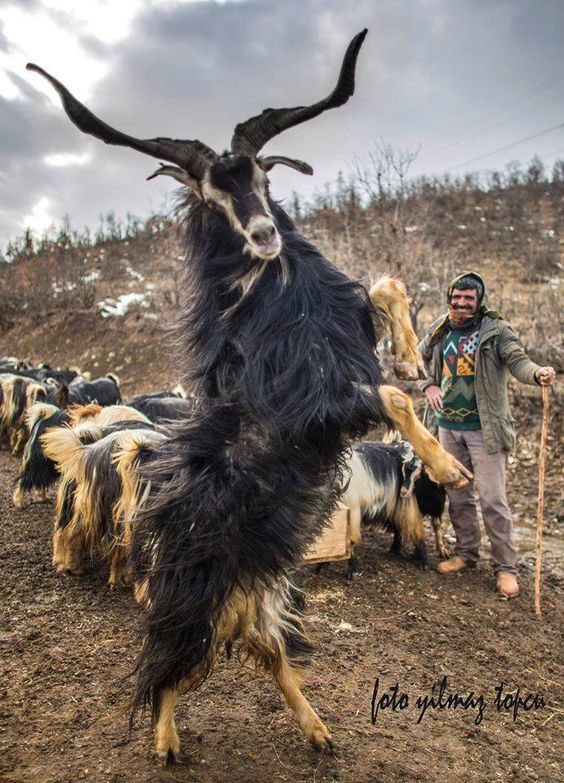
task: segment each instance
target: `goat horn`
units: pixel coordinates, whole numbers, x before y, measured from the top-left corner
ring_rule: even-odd
[[[234,154],[250,155],[254,157],[270,139],[287,129],[301,123],[314,118],[326,110],[338,107],[346,103],[353,94],[355,87],[355,71],[358,54],[367,32],[366,28],[352,39],[345,54],[336,87],[328,97],[312,105],[292,108],[272,109],[266,109],[260,114],[236,126],[231,143],[231,149]]]
[[[46,78],[59,94],[65,111],[72,122],[83,132],[94,136],[107,144],[126,146],[152,156],[175,163],[198,179],[202,179],[211,161],[217,157],[215,152],[198,140],[180,140],[167,138],[139,139],[132,137],[113,128],[98,118],[72,95],[68,89],[55,78],[36,64],[28,63],[26,68],[39,74]]]
[[[265,156],[258,159],[266,172],[270,171],[276,164],[282,164],[295,169],[304,174],[311,175],[313,174],[313,168],[308,164],[302,161],[296,159],[292,159],[284,156]]]

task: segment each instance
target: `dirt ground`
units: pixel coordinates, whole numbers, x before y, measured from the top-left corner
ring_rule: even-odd
[[[335,755],[320,755],[306,743],[271,681],[232,661],[221,662],[211,679],[196,693],[180,700],[177,721],[188,763],[163,769],[154,763],[149,718],[137,718],[133,730],[128,732],[128,701],[133,685],[128,677],[139,645],[138,610],[128,590],[109,592],[104,566],[68,579],[54,573],[50,563],[51,505],[30,501],[23,511],[14,510],[9,498],[19,462],[4,451],[0,453],[1,631],[0,780],[6,783],[165,783],[271,783],[285,781],[357,783],[411,782],[558,783],[563,779],[560,722],[562,714],[562,583],[549,556],[543,579],[543,619],[536,619],[533,609],[533,569],[527,564],[521,576],[522,597],[507,603],[496,597],[487,560],[472,572],[444,579],[431,569],[423,573],[407,560],[389,558],[387,534],[368,531],[361,555],[363,575],[353,583],[346,582],[344,564],[333,564],[328,574],[320,577],[306,569],[307,627],[317,651],[305,679],[304,692],[334,735]],[[443,699],[456,692],[463,698],[484,696],[483,720],[479,724],[480,704],[451,710],[429,707],[418,724],[417,697],[432,696],[432,685],[448,677]],[[376,679],[380,678],[376,704],[398,682],[398,700],[405,691],[409,704],[395,711],[383,700],[373,725],[371,702]],[[502,684],[501,701],[519,688],[522,700],[530,693],[539,695],[526,701],[513,721],[513,710],[497,709],[495,688]]]

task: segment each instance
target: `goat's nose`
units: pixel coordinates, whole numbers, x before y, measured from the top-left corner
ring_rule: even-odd
[[[270,243],[274,238],[276,231],[274,225],[270,224],[259,228],[254,230],[251,234],[251,238],[253,242],[260,244],[265,243]]]

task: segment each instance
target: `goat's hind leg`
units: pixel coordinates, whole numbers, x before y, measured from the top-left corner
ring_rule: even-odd
[[[159,705],[158,718],[154,726],[155,742],[155,756],[158,761],[164,765],[171,763],[177,763],[181,761],[180,750],[180,741],[176,726],[174,714],[176,703],[178,699],[178,690],[166,687],[159,696]]]
[[[297,661],[311,650],[301,627],[300,617],[292,607],[290,595],[291,587],[289,582],[284,581],[277,590],[266,590],[261,598],[257,598],[257,615],[254,631],[247,638],[248,647],[252,654],[257,654],[271,673],[281,691],[287,705],[293,713],[302,732],[317,750],[332,750],[333,744],[329,732],[302,692],[300,686],[300,677]]]
[[[279,661],[279,665],[273,668],[272,673],[275,680],[282,693],[286,703],[293,713],[299,726],[303,733],[317,750],[332,750],[333,742],[328,730],[301,691],[299,674],[291,665],[285,653]]]

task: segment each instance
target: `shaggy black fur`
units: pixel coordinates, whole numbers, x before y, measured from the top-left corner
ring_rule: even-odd
[[[145,639],[137,664],[138,678],[135,706],[150,704],[156,717],[160,692],[190,675],[192,687],[209,675],[214,632],[223,603],[237,586],[250,590],[255,583],[275,583],[299,558],[331,513],[338,495],[341,457],[348,443],[385,418],[379,397],[360,388],[376,388],[382,379],[376,358],[371,306],[366,290],[332,266],[295,228],[280,206],[269,202],[283,241],[283,259],[260,263],[242,254],[243,241],[235,235],[220,212],[201,205],[191,209],[187,222],[189,306],[181,322],[181,338],[190,366],[188,388],[195,387],[202,400],[191,420],[176,423],[171,439],[163,444],[149,470],[153,493],[134,525],[132,556],[138,579],[149,578]],[[249,274],[261,271],[243,295]]]
[[[416,480],[415,485],[414,493],[422,516],[429,516],[433,520],[441,520],[445,507],[447,494],[445,488],[430,479],[424,470],[420,477]]]
[[[62,408],[75,404],[83,405],[90,403],[96,403],[102,406],[107,406],[121,403],[122,399],[119,387],[111,376],[88,381],[78,378],[69,384],[61,383],[51,389],[47,398],[48,402]]]
[[[54,413],[52,417],[39,419],[33,427],[24,452],[22,468],[17,480],[21,489],[27,491],[34,489],[45,489],[53,485],[59,479],[59,474],[53,462],[44,455],[39,438],[50,428],[63,426],[70,423],[70,417],[67,412],[62,410]]]
[[[133,400],[127,404],[146,415],[152,422],[161,423],[182,419],[190,417],[196,406],[196,402],[191,399],[186,399],[176,396],[162,397],[146,396],[148,398]]]

